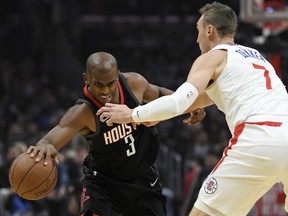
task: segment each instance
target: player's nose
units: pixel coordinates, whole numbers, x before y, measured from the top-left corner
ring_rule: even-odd
[[[101,94],[105,95],[109,94],[109,88],[107,86],[103,86],[105,87],[101,88]]]

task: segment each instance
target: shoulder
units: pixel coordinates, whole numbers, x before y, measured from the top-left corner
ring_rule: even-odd
[[[124,72],[126,73],[122,73],[122,74],[126,80],[130,88],[132,88],[132,90],[135,88],[141,88],[141,86],[147,86],[148,82],[141,74],[134,72]]]
[[[201,55],[195,60],[189,73],[188,78],[189,80],[192,76],[197,77],[192,79],[197,79],[197,80],[201,79],[203,85],[198,87],[200,89],[205,85],[206,86],[210,80],[216,80],[222,72],[225,67],[227,60],[227,51],[223,50],[212,50],[208,52]]]
[[[221,49],[219,50],[212,50],[199,56],[195,61],[194,64],[203,67],[209,67],[213,66],[214,67],[220,64],[224,61],[226,61],[227,55],[227,50],[223,50]]]
[[[84,121],[88,119],[90,119],[93,114],[92,111],[88,105],[84,103],[79,103],[81,104],[77,104],[69,108],[65,115],[67,117],[72,121],[80,121],[78,120]]]
[[[209,58],[213,57],[214,58],[210,60],[216,59],[215,60],[223,59],[223,57],[227,56],[227,51],[229,50],[225,49],[214,49],[216,50],[212,50],[208,52],[201,56],[204,56],[205,58]]]
[[[144,80],[146,80],[141,74],[134,72],[123,72],[125,73],[121,73],[127,81],[128,82],[140,82]]]

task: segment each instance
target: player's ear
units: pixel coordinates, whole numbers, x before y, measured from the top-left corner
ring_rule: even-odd
[[[88,80],[87,75],[86,73],[83,73],[83,80],[86,85],[88,84]]]
[[[212,25],[208,25],[208,27],[207,32],[209,36],[212,32],[213,34],[213,26]]]
[[[119,73],[120,75],[120,70],[118,70],[117,74],[117,78],[119,81],[119,75],[120,77]]]

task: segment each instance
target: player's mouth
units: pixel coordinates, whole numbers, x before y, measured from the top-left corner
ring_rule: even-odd
[[[103,96],[103,95],[99,97],[106,103],[107,103],[111,102],[112,98],[112,95],[111,94],[107,95]]]

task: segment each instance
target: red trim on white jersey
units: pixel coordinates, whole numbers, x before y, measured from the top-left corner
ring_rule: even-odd
[[[243,131],[245,126],[245,124],[249,124],[264,125],[274,127],[280,127],[282,124],[282,122],[277,122],[266,121],[262,122],[244,122],[237,125],[234,132],[234,136],[231,138],[230,143],[224,150],[223,155],[222,157],[214,168],[211,173],[215,172],[215,171],[220,165],[227,156],[228,155],[228,151],[237,143],[239,137]]]

